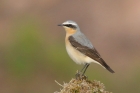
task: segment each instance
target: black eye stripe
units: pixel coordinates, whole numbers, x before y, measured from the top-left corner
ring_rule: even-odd
[[[71,28],[76,28],[76,26],[71,24],[67,24],[63,25]]]

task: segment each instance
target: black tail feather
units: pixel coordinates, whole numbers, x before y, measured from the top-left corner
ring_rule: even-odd
[[[115,73],[109,66],[106,68],[109,72],[114,73]]]
[[[103,64],[100,64],[110,72],[113,73],[115,73],[105,62],[101,57],[101,61],[103,62],[99,62]]]

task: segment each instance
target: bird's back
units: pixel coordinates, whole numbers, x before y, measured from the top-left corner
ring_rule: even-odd
[[[81,32],[77,32],[73,35],[72,35],[77,42],[84,46],[86,46],[92,49],[93,47],[92,43],[88,40],[86,36]]]

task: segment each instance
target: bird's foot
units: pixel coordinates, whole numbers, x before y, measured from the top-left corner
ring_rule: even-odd
[[[78,70],[75,76],[75,78],[78,80],[82,80],[80,79],[84,80],[83,79],[87,80],[85,79],[89,78],[80,72]]]
[[[83,80],[87,80],[89,78],[85,75],[82,75],[81,78]]]
[[[81,72],[77,71],[76,75],[75,73],[75,77],[78,81],[81,77]]]

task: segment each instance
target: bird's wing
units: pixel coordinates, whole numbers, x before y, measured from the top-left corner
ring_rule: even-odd
[[[100,63],[101,65],[111,72],[114,73],[114,72],[105,62],[101,57],[97,50],[94,48],[90,48],[86,46],[82,45],[75,40],[73,36],[70,36],[69,39],[70,42],[73,47],[85,55]]]
[[[93,45],[92,44],[83,33],[79,32],[76,33],[72,36],[76,42],[77,40],[78,42],[78,43],[84,46],[86,46],[90,48],[93,48]]]

